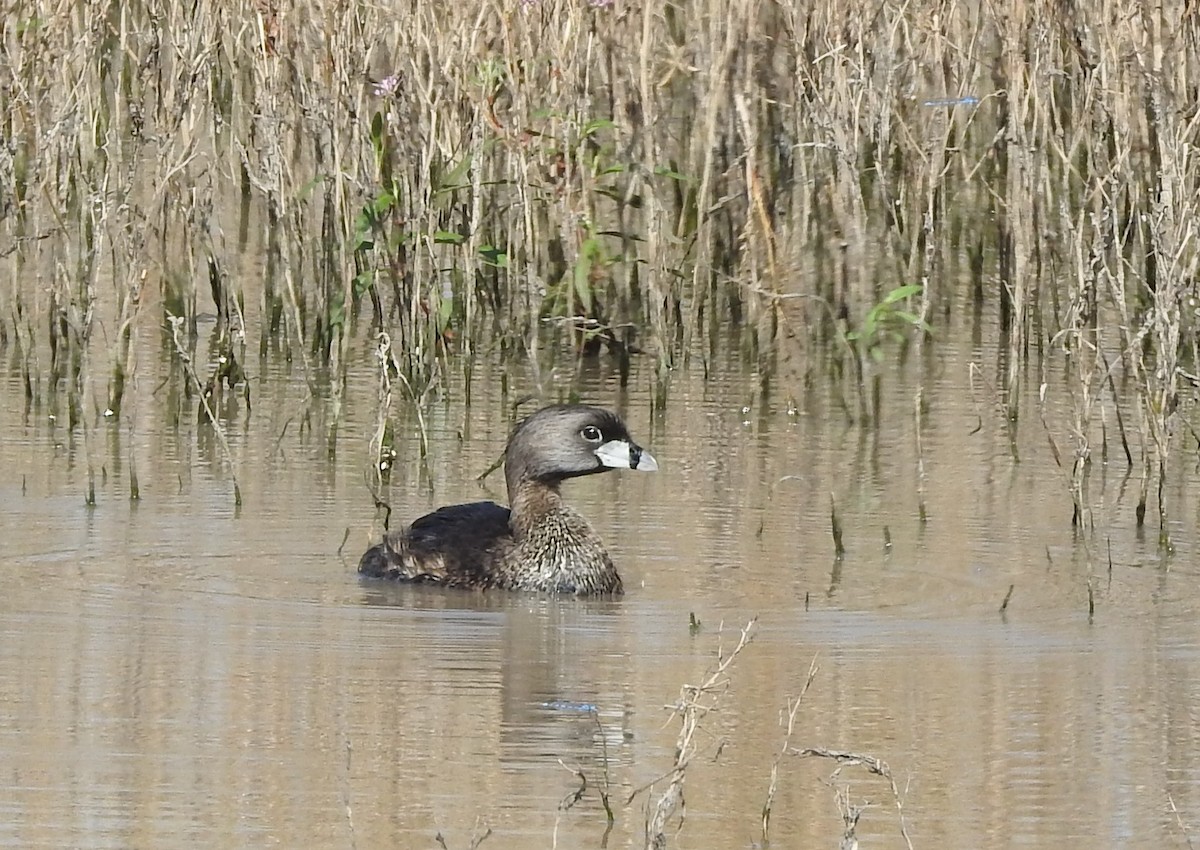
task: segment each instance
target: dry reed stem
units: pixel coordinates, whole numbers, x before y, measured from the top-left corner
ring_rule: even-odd
[[[1170,809],[1174,817],[1175,821],[1181,832],[1185,843],[1189,850],[1194,850],[1194,846],[1190,838],[1191,831],[1189,827],[1182,818],[1180,813],[1177,808],[1172,796],[1168,793],[1167,799]]]
[[[913,850],[913,845],[907,831],[903,810],[903,801],[889,766],[881,760],[872,756],[853,752],[832,750],[824,748],[791,749],[791,753],[804,757],[812,756],[831,759],[840,764],[834,775],[840,773],[842,766],[862,766],[870,773],[881,777],[887,780],[897,812],[900,832],[909,850]],[[848,805],[848,801],[839,793],[839,805],[842,810],[847,823],[847,827],[851,832],[861,812],[852,813]]]
[[[786,722],[783,742],[772,763],[766,796],[761,815],[761,845],[765,847],[769,845],[769,827],[774,799],[777,790],[779,762],[788,751],[795,726],[795,718],[801,704],[819,669],[815,657],[812,661],[804,684],[799,695],[793,700],[789,697],[786,704]]]
[[[221,424],[209,401],[209,397],[194,368],[192,359],[181,336],[182,328],[185,322],[184,318],[168,314],[171,335],[176,354],[180,359],[186,374],[200,398],[208,424],[213,430],[229,469],[229,474],[233,484],[235,506],[241,507],[242,502],[240,488],[237,477],[235,461]]]
[[[479,824],[477,822],[468,845],[468,850],[475,850],[488,838],[492,835],[492,829],[487,826],[481,834],[478,830]],[[434,840],[443,850],[449,850],[449,846],[439,830],[435,835]]]
[[[666,773],[647,784],[635,789],[626,800],[626,806],[643,792],[652,790],[654,785],[663,779],[667,779],[667,787],[658,797],[651,810],[651,797],[646,801],[645,847],[649,850],[661,850],[667,846],[666,827],[678,811],[680,815],[679,829],[683,826],[685,805],[683,790],[687,770],[701,748],[696,736],[704,720],[717,709],[729,685],[728,672],[737,657],[753,639],[753,630],[757,619],[752,619],[741,629],[736,646],[726,654],[720,640],[724,630],[723,623],[718,633],[719,639],[715,662],[709,667],[700,685],[682,685],[678,702],[667,707],[680,722],[680,729],[677,737],[674,763]]]
[[[583,799],[589,787],[587,776],[581,767],[568,765],[560,759],[559,764],[579,779],[580,783],[579,787],[570,792],[560,801],[552,835],[552,847],[558,848],[558,831],[563,814],[571,809]],[[600,723],[599,716],[595,715],[596,721],[604,748],[603,785],[597,790],[606,815],[606,826],[600,842],[602,848],[607,846],[607,842],[615,823],[615,818],[610,799],[610,780],[608,770],[607,747],[603,737],[604,731]]]

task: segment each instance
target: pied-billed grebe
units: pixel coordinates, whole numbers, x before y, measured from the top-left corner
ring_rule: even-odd
[[[616,469],[657,470],[655,459],[632,441],[622,420],[609,410],[583,405],[552,405],[536,412],[517,425],[505,450],[505,472],[510,509],[489,501],[444,507],[422,517],[367,551],[359,562],[360,575],[451,586],[592,594],[622,592],[622,582],[601,540],[582,516],[565,504],[559,491],[562,480]]]

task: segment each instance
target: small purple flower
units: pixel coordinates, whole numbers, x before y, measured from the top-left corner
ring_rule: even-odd
[[[375,93],[379,96],[393,96],[397,93],[400,83],[400,79],[398,74],[392,74],[379,81],[374,84]]]

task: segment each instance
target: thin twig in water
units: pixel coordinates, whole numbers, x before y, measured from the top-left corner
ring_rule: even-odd
[[[608,833],[612,828],[615,818],[610,799],[611,786],[609,770],[609,761],[605,731],[600,719],[598,711],[593,713],[601,744],[603,763],[603,785],[599,792],[602,804],[606,813],[608,828],[605,833],[604,845],[607,841]]]
[[[171,328],[173,344],[188,376],[192,381],[198,393],[209,423],[213,429],[230,470],[230,475],[233,483],[235,499],[235,506],[241,507],[241,496],[232,453],[224,433],[224,430],[210,404],[203,385],[195,371],[192,359],[180,337],[180,333],[185,320],[168,312],[167,317]]]
[[[789,698],[787,704],[787,720],[784,741],[772,764],[768,789],[762,812],[762,832],[761,843],[765,847],[769,841],[769,825],[773,802],[777,789],[779,763],[783,755],[787,753],[790,746],[790,741],[793,733],[796,714],[819,668],[818,669],[815,656],[811,663],[806,681],[799,696],[793,701]]]
[[[822,748],[807,748],[800,750],[791,750],[796,754],[804,757],[813,756],[831,759],[839,763],[839,765],[862,766],[869,772],[888,780],[899,819],[900,831],[909,850],[913,850],[913,846],[907,831],[903,812],[902,799],[894,778],[887,763],[875,757],[863,754],[845,751],[838,751]]]
[[[682,685],[679,702],[668,707],[682,722],[676,743],[675,762],[669,771],[651,783],[635,790],[625,802],[630,803],[639,793],[650,788],[663,777],[669,779],[668,788],[659,796],[651,811],[648,799],[645,841],[646,850],[659,850],[666,846],[665,828],[678,809],[685,808],[683,789],[687,768],[700,749],[694,738],[700,724],[707,715],[716,710],[728,684],[726,675],[734,660],[751,641],[756,619],[752,619],[741,630],[738,643],[727,656],[719,642],[716,663],[709,667],[702,685]],[[685,815],[681,811],[680,829]]]
[[[837,789],[835,797],[843,822],[843,835],[839,845],[839,850],[858,850],[858,843],[856,835],[857,824],[867,806],[857,806],[850,802],[850,793],[848,784]]]
[[[1172,813],[1175,817],[1176,822],[1182,832],[1184,840],[1189,850],[1194,850],[1194,846],[1190,839],[1190,829],[1187,824],[1183,821],[1171,795],[1167,794],[1167,799]]]
[[[573,808],[585,795],[589,786],[586,775],[579,766],[570,767],[560,758],[559,763],[562,767],[575,775],[580,781],[579,787],[568,793],[559,803],[552,834],[552,848],[558,848],[558,833],[562,815]],[[606,846],[609,833],[612,828],[612,819],[610,811],[609,821],[600,846]],[[607,801],[605,801],[606,810],[608,810]],[[605,792],[601,792],[603,798]]]
[[[843,542],[841,521],[838,516],[835,499],[832,493],[830,495],[831,517],[831,527],[833,539],[835,547],[835,560],[841,561],[845,554],[845,548]]]
[[[348,739],[346,743],[345,777],[343,778],[342,799],[350,836],[350,842],[351,850],[355,850],[357,846],[356,833],[351,802],[349,794],[349,780],[352,757],[352,746]]]
[[[595,717],[601,738],[603,753],[603,786],[597,789],[606,815],[606,827],[600,842],[601,848],[605,848],[615,820],[610,800],[610,779],[608,769],[607,744],[604,738],[604,731],[597,712]],[[571,767],[560,759],[558,764],[575,775],[580,781],[579,787],[569,793],[560,801],[553,831],[552,847],[557,848],[558,830],[562,815],[574,807],[585,795],[589,786],[587,777],[580,766]]]
[[[491,836],[492,832],[491,827],[486,827],[484,832],[481,834],[473,835],[471,842],[469,846],[469,850],[476,850],[487,838]]]
[[[563,768],[573,773],[580,781],[579,787],[573,791],[567,794],[559,804],[558,808],[560,812],[569,810],[580,801],[586,792],[588,785],[587,778],[581,768],[577,767],[569,767],[561,758],[558,761]]]
[[[1015,584],[1010,584],[1010,586],[999,609],[999,613],[1003,616],[1006,612],[1008,606],[1014,591]]]

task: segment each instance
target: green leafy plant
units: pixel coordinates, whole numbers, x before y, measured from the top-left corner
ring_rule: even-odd
[[[931,333],[931,327],[917,315],[903,308],[901,303],[923,292],[923,286],[915,284],[906,284],[898,287],[887,293],[881,301],[868,310],[859,328],[845,333],[845,338],[862,354],[868,355],[877,362],[883,358],[882,346],[888,341],[902,341],[907,331],[917,329],[924,333]]]

